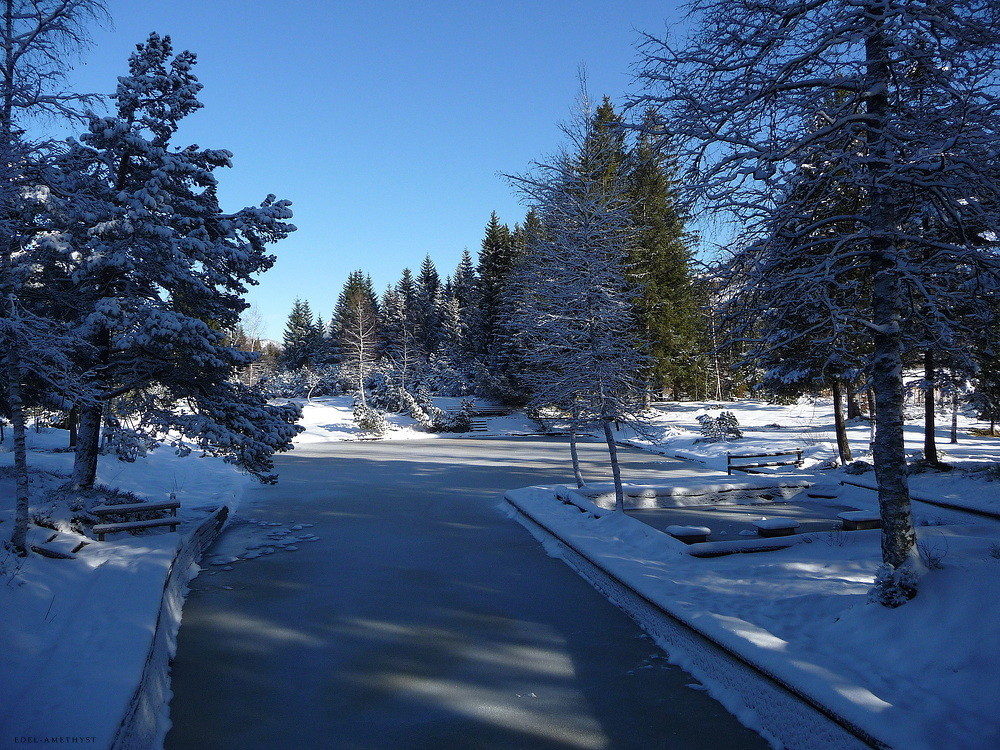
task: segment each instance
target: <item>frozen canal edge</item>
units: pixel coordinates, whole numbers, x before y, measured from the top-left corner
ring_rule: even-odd
[[[744,658],[682,619],[658,606],[597,561],[588,557],[567,539],[562,538],[508,494],[504,496],[513,517],[540,541],[551,555],[557,556],[636,622],[667,654],[671,662],[683,669],[709,688],[709,693],[747,727],[758,732],[774,746],[808,750],[838,750],[850,748],[874,748],[882,750],[888,746],[787,683]]]
[[[168,708],[171,681],[170,664],[176,649],[176,643],[187,586],[198,573],[198,563],[203,553],[221,533],[229,514],[228,506],[223,505],[211,514],[183,540],[171,564],[164,583],[162,599],[145,664],[138,684],[127,711],[121,720],[110,750],[146,750],[162,746],[164,737],[169,728]]]

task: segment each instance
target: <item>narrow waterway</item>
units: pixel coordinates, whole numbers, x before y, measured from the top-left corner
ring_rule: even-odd
[[[308,447],[278,458],[281,483],[252,490],[220,544],[231,549],[250,542],[264,524],[305,525],[319,539],[204,574],[195,580],[185,609],[173,671],[172,728],[165,743],[168,750],[286,748],[382,749],[547,748],[766,748],[766,744],[702,691],[693,678],[671,665],[640,629],[504,513],[503,489],[569,480],[568,449],[562,441],[538,438],[452,439],[330,444]],[[622,452],[627,480],[700,471],[688,464],[628,450]],[[606,451],[593,444],[581,446],[586,473],[592,481],[608,477]]]

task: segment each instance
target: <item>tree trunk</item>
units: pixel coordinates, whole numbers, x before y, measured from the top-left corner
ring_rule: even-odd
[[[874,393],[870,387],[866,389],[866,399],[868,410],[870,429],[869,446],[869,450],[873,449],[875,439],[876,419],[876,409]]]
[[[924,446],[923,450],[925,462],[935,466],[939,464],[936,442],[935,403],[935,367],[933,351],[929,349],[924,353]]]
[[[74,449],[77,444],[78,432],[78,425],[79,411],[77,406],[73,406],[68,415],[69,443],[69,447]]]
[[[100,446],[101,428],[103,413],[103,405],[98,403],[84,406],[80,410],[77,445],[75,452],[72,485],[74,490],[84,490],[93,488],[95,482]]]
[[[915,541],[907,479],[904,441],[901,309],[902,296],[893,237],[898,225],[893,193],[881,184],[887,168],[894,160],[886,130],[891,115],[888,94],[891,83],[889,65],[889,42],[884,30],[885,6],[872,2],[865,8],[874,18],[874,29],[865,41],[867,101],[866,141],[872,188],[866,223],[871,234],[870,249],[872,284],[873,351],[871,361],[871,382],[875,397],[877,419],[873,453],[882,525],[882,560],[895,571],[913,561]],[[881,589],[880,600],[887,605],[915,595],[915,589],[903,585],[902,578],[894,576],[895,584]]]
[[[902,362],[900,326],[898,304],[899,285],[895,270],[885,264],[875,277],[873,307],[878,331],[874,336],[872,379],[877,415],[873,457],[879,492],[879,503],[883,529],[882,538],[882,561],[897,569],[909,560],[914,548],[915,540],[909,498],[904,442]]]
[[[958,444],[958,425],[959,397],[958,380],[953,373],[952,394],[952,410],[951,421],[950,444]]]
[[[615,509],[618,512],[624,512],[624,496],[619,463],[617,453],[617,448],[611,426],[611,420],[605,418],[604,423],[604,429],[606,440],[608,446],[615,487],[615,496],[616,494]]]
[[[847,401],[847,419],[850,420],[863,416],[863,413],[856,388],[849,379],[845,384],[846,397]]]
[[[570,432],[570,446],[573,469],[575,479],[578,488],[582,488],[585,484],[580,466],[577,445],[577,431],[574,425]]]
[[[835,378],[830,379],[831,388],[833,392],[834,406],[834,417],[836,438],[838,447],[839,456],[843,465],[851,463],[853,459],[847,434],[844,416],[844,403],[842,382]]]
[[[364,383],[364,374],[359,362],[359,391],[360,403],[363,408],[367,408],[366,397]]]
[[[15,516],[11,542],[17,554],[23,556],[27,554],[26,536],[30,517],[29,495],[30,487],[26,454],[26,425],[21,387],[19,359],[15,348],[16,344],[12,344],[7,354],[8,385],[7,389],[8,403],[11,415],[15,478]]]

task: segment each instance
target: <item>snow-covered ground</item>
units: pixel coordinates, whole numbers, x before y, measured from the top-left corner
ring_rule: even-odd
[[[122,463],[106,457],[99,462],[98,483],[149,500],[166,500],[173,493],[180,501],[181,533],[116,534],[82,548],[72,560],[32,556],[21,561],[0,548],[0,748],[30,744],[41,747],[75,742],[96,747],[108,747],[139,684],[160,609],[166,579],[183,534],[223,504],[234,508],[251,480],[217,458],[178,457],[170,448],[161,448],[133,463]],[[72,513],[64,502],[53,500],[72,465],[72,453],[65,451],[68,439],[66,431],[48,429],[28,434],[30,467],[39,470],[32,477],[32,514],[58,529],[65,540],[88,541],[68,528]],[[7,469],[13,463],[9,429],[0,453],[0,534],[8,538],[13,521],[14,480]],[[31,544],[44,543],[55,529],[32,525],[28,536]]]
[[[773,673],[894,748],[1000,748],[1000,720],[996,697],[1000,692],[1000,645],[995,632],[1000,616],[1000,522],[915,502],[914,508],[922,557],[929,566],[917,598],[896,610],[869,603],[867,594],[880,560],[880,532],[826,530],[800,534],[795,545],[778,551],[707,558],[694,558],[684,544],[632,517],[605,512],[592,505],[590,514],[556,499],[552,490],[532,488],[507,493],[511,500],[558,536],[566,539],[660,606]],[[758,403],[657,405],[654,438],[633,438],[633,442],[664,455],[684,456],[720,473],[693,483],[709,490],[703,497],[699,525],[716,526],[709,540],[730,539],[732,508],[718,491],[745,481],[749,490],[774,477],[725,476],[727,453],[752,453],[803,448],[806,466],[773,470],[785,481],[812,483],[813,491],[836,498],[811,498],[801,489],[792,506],[758,504],[734,510],[748,519],[783,516],[782,508],[808,508],[811,502],[875,511],[876,493],[839,483],[841,479],[873,483],[873,474],[847,475],[842,468],[820,469],[836,456],[829,402],[805,400],[791,407]],[[1000,462],[1000,439],[969,435],[973,420],[962,419],[958,445],[948,445],[945,429],[938,437],[954,470],[911,475],[914,496],[1000,512],[1000,484],[985,469]],[[690,489],[645,485],[633,489],[631,507],[657,506],[659,527],[691,510]],[[747,436],[728,443],[699,443],[696,417],[703,412],[716,416],[722,407],[735,413]],[[855,458],[867,458],[868,423],[860,422],[850,428]],[[923,445],[920,425],[915,422],[907,425],[907,449],[915,455]],[[696,673],[726,703],[725,680]],[[609,486],[586,492],[607,508]],[[587,507],[586,496],[563,490],[577,506]],[[714,544],[740,546],[737,540]]]

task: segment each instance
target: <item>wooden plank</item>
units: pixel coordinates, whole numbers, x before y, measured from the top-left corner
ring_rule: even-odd
[[[105,505],[95,506],[90,512],[97,516],[119,514],[127,514],[147,511],[166,510],[171,510],[175,511],[180,507],[180,502],[176,500],[171,500],[167,501],[151,502],[114,505]]]
[[[733,459],[752,458],[759,458],[788,455],[798,455],[799,451],[796,449],[783,451],[754,454],[728,454],[726,455]]]
[[[31,550],[36,553],[45,557],[53,559],[75,559],[75,555],[41,545],[32,545]]]
[[[175,531],[180,522],[179,518],[173,517],[168,518],[136,521],[129,522],[98,524],[93,527],[93,533],[97,534],[99,541],[104,541],[104,536],[109,533],[114,533],[122,531],[128,531],[161,526],[171,526],[171,531]]]

